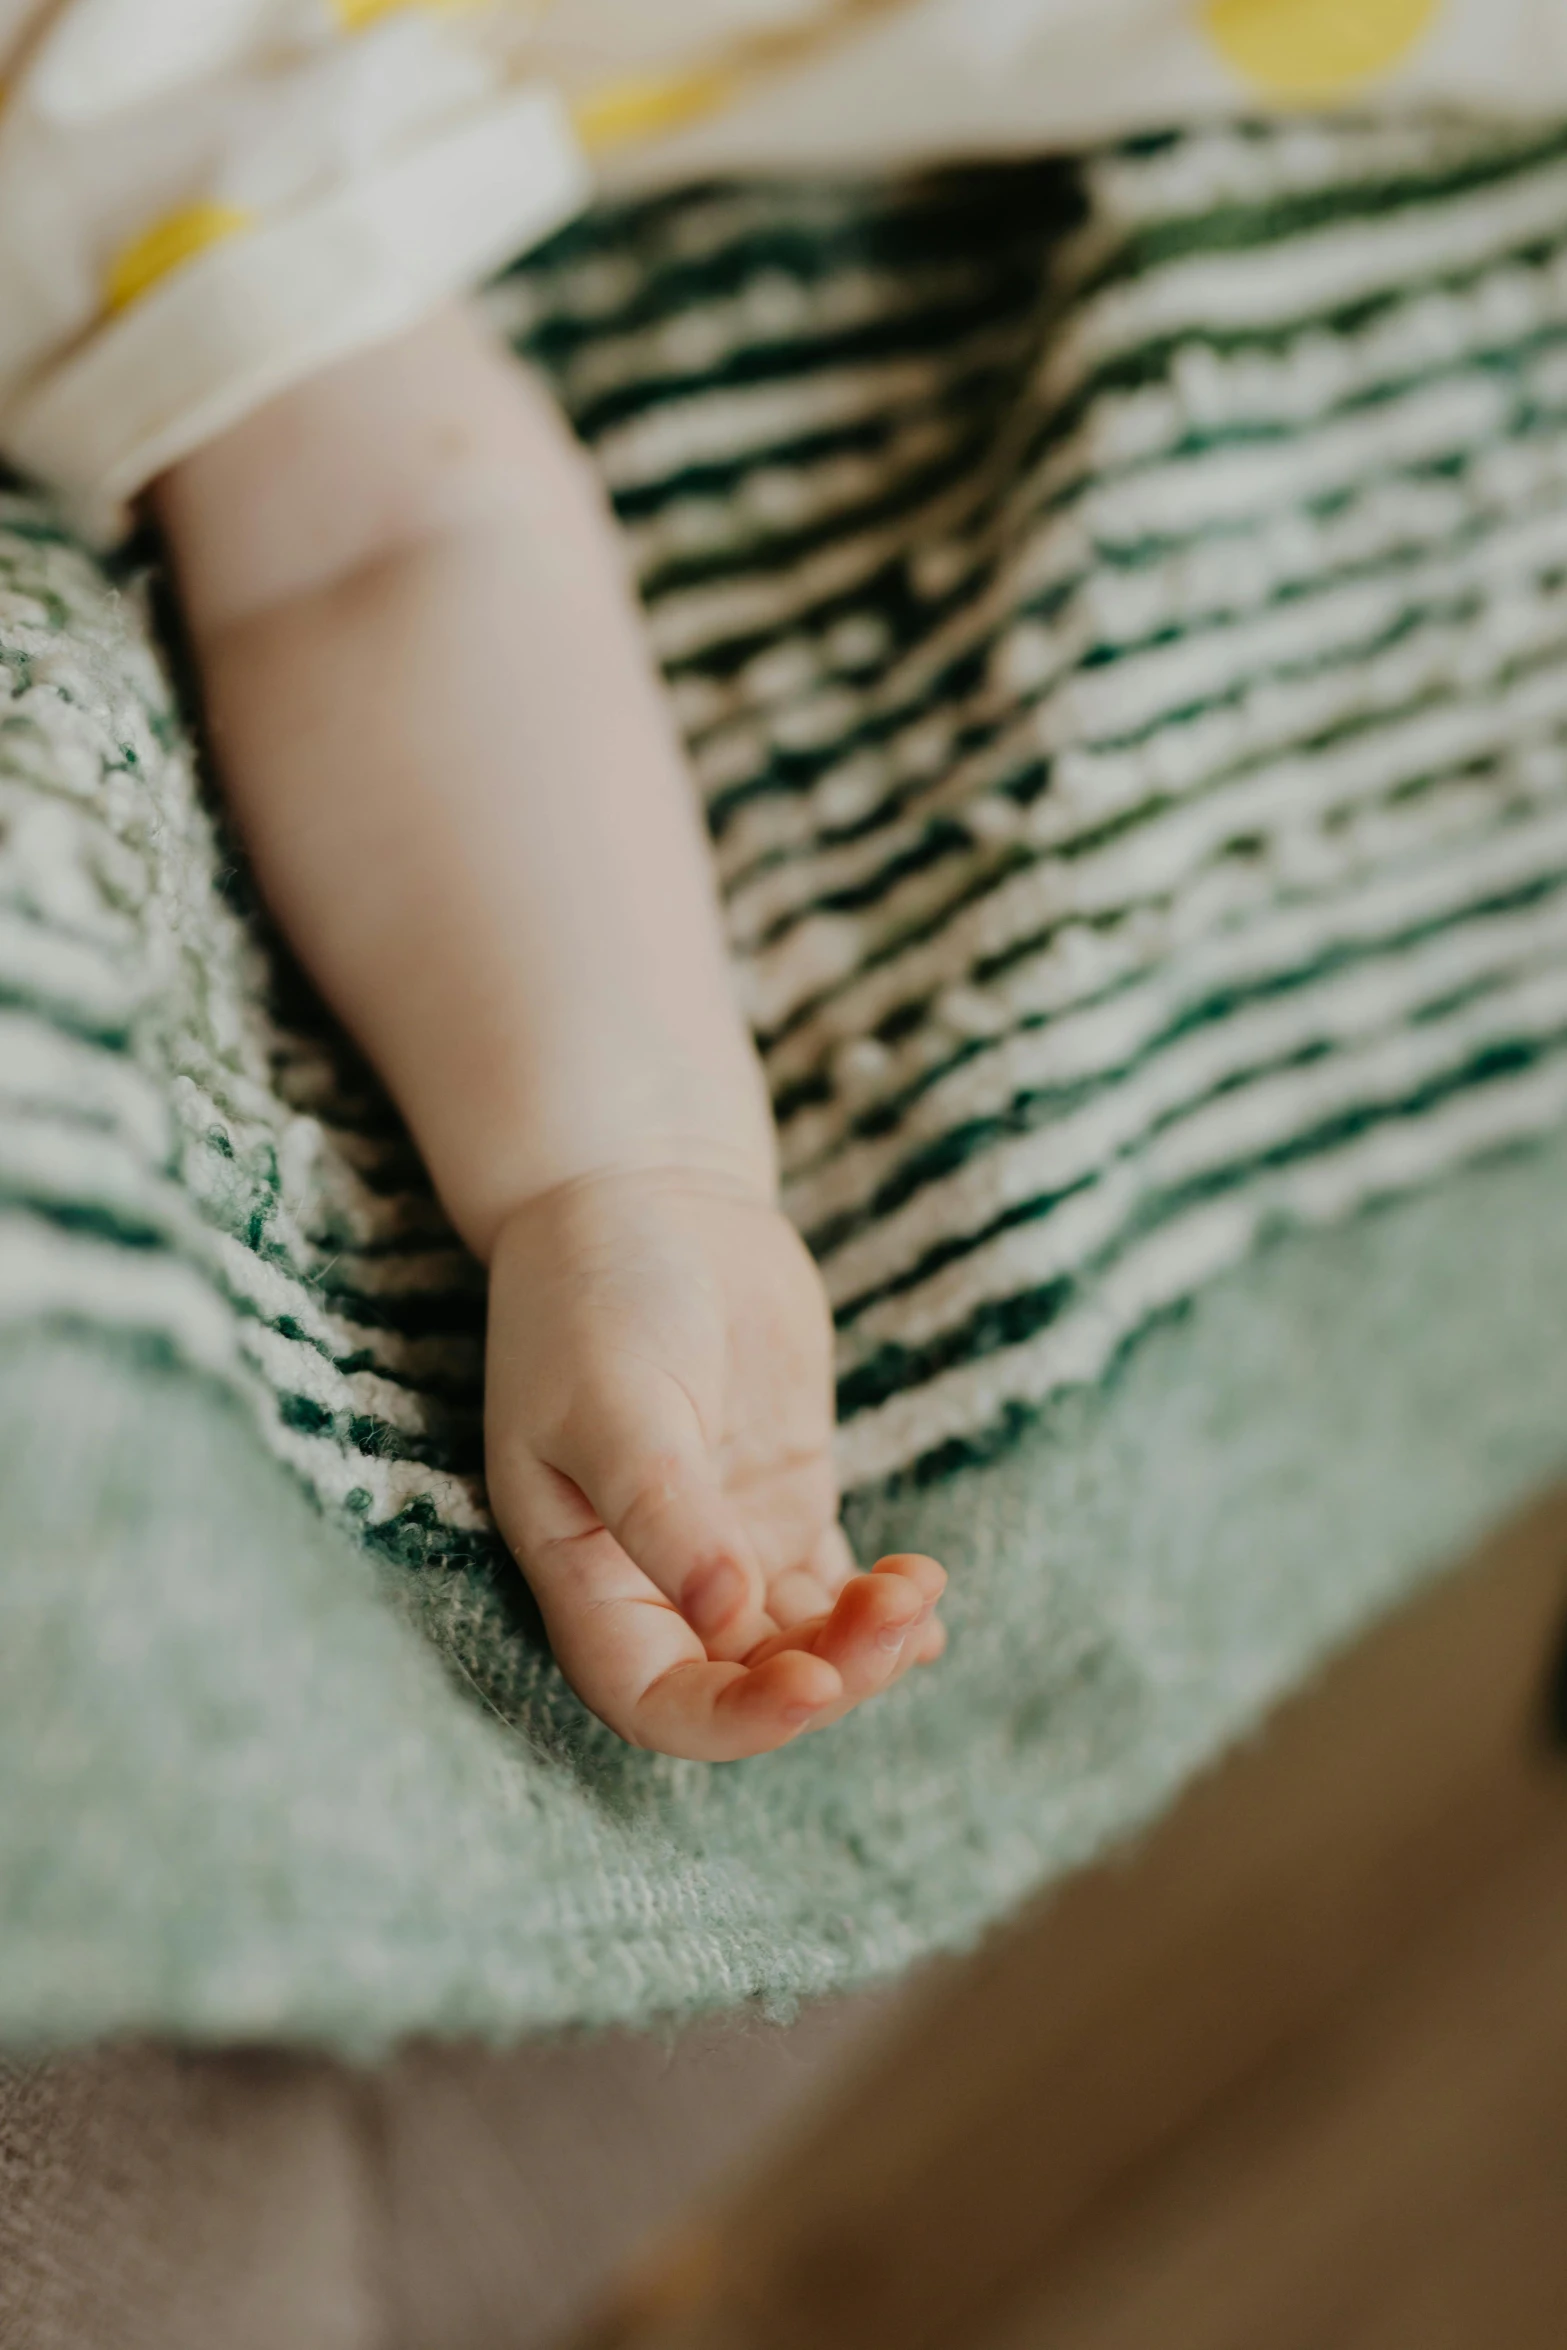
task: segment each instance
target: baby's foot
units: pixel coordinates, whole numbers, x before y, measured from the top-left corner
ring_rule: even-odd
[[[557,1660],[582,1700],[631,1743],[689,1757],[721,1761],[764,1752],[841,1715],[946,1645],[934,1611],[947,1577],[934,1559],[903,1553],[858,1574],[837,1518],[829,1312],[813,1262],[787,1220],[763,1198],[711,1174],[666,1169],[608,1173],[563,1186],[514,1214],[492,1258],[487,1466],[494,1510],[540,1604]]]

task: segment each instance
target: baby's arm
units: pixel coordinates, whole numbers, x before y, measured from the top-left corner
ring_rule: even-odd
[[[539,1598],[562,1666],[587,1702],[634,1741],[713,1759],[763,1750],[840,1711],[940,1647],[934,1563],[903,1558],[856,1577],[835,1518],[829,1318],[813,1266],[776,1206],[773,1134],[761,1074],[733,1001],[703,835],[595,482],[546,395],[458,309],[291,392],[177,468],[158,487],[226,787],[270,902],[308,967],[392,1087],[458,1230],[492,1271],[487,1466],[496,1512]]]

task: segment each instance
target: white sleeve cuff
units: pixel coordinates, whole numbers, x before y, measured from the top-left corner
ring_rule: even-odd
[[[258,226],[201,254],[93,334],[16,401],[0,426],[4,452],[17,466],[57,487],[78,527],[101,543],[123,534],[129,501],[158,474],[289,387],[341,358],[400,332],[532,245],[580,209],[589,194],[588,171],[563,103],[542,84],[493,103],[461,125],[285,219]]]

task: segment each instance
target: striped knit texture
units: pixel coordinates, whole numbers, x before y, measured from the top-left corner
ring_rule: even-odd
[[[0,512],[0,2045],[156,2031],[375,2050],[403,2035],[632,2021],[853,1986],[965,1941],[1030,1890],[1126,1837],[1319,1661],[1562,1466],[1567,1453],[1567,919],[1567,663],[1567,138],[1348,125],[1215,133],[891,189],[701,189],[587,220],[494,291],[496,312],[553,373],[619,500],[710,812],[740,973],[777,1094],[792,1202],[840,1312],[847,1520],[858,1555],[926,1548],[953,1566],[944,1664],[784,1753],[716,1770],[626,1748],[565,1690],[484,1514],[476,1414],[482,1296],[387,1108],[271,939],[202,790],[155,572],[105,574],[20,495]]]
[[[881,187],[707,188],[589,217],[493,290],[494,314],[552,375],[618,503],[710,821],[737,970],[778,1108],[789,1209],[820,1261],[838,1320],[842,1470],[849,1490],[930,1481],[997,1451],[1061,1390],[1099,1383],[1144,1329],[1280,1230],[1341,1220],[1563,1123],[1567,1100],[1567,135],[1351,124],[1182,135],[1096,156]],[[477,1426],[481,1293],[385,1103],[288,975],[216,831],[136,580],[110,581],[21,494],[0,514],[0,651],[10,691],[0,741],[0,1316],[78,1319],[130,1331],[239,1385],[279,1454],[373,1549],[411,1564],[491,1557]]]

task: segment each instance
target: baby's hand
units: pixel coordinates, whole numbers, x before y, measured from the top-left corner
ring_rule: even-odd
[[[762,1753],[839,1716],[945,1646],[933,1612],[947,1578],[933,1559],[901,1554],[859,1575],[837,1520],[829,1310],[810,1255],[776,1207],[719,1177],[679,1169],[602,1174],[560,1187],[514,1214],[503,1229],[492,1263],[486,1454],[493,1508],[541,1606],[556,1658],[582,1700],[631,1743],[695,1759],[724,1760]]]

